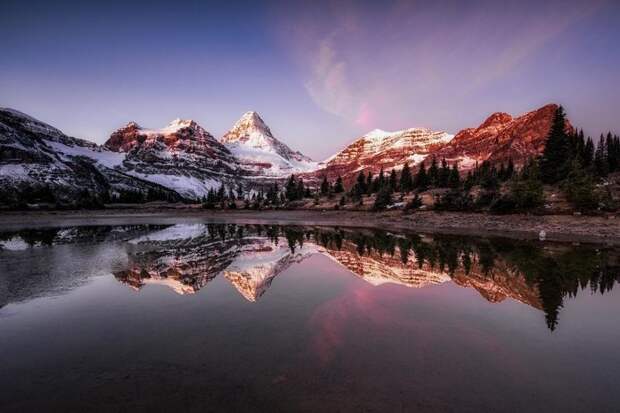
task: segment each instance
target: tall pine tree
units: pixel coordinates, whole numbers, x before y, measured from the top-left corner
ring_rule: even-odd
[[[324,178],[322,182],[320,187],[320,191],[322,195],[327,195],[329,191],[330,187],[329,183],[326,176],[324,176]]]
[[[425,166],[424,162],[421,162],[420,166],[415,178],[414,183],[414,187],[421,191],[428,189],[429,183],[429,179]]]
[[[550,131],[547,138],[544,150],[540,163],[540,171],[543,182],[548,183],[554,183],[566,176],[567,169],[571,156],[571,151],[569,139],[565,131],[566,115],[562,106],[559,106],[555,112]]]
[[[401,191],[406,193],[412,190],[413,182],[410,168],[409,167],[408,163],[405,163],[401,172],[400,181],[400,189]]]
[[[373,192],[373,175],[371,171],[368,171],[368,173],[366,183],[366,192],[369,194]]]
[[[601,177],[605,177],[609,172],[609,165],[606,148],[605,139],[601,134],[595,153],[594,158],[594,165],[596,174]]]
[[[397,175],[395,170],[393,169],[392,168],[389,179],[389,183],[390,191],[395,192],[393,191],[397,191],[398,183]]]
[[[431,163],[431,166],[430,166],[428,171],[429,183],[431,186],[437,186],[439,182],[439,169],[438,167],[436,158],[433,156]]]
[[[335,183],[334,188],[334,192],[336,193],[340,193],[344,192],[344,190],[343,181],[341,176],[338,176]]]

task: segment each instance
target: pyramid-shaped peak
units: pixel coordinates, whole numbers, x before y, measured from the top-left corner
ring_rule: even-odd
[[[234,126],[234,128],[242,128],[246,129],[253,128],[271,132],[267,126],[264,121],[257,112],[253,111],[249,111],[244,113],[240,119],[238,120]]]
[[[256,121],[262,121],[262,119],[258,113],[254,111],[248,111],[244,113],[241,119],[250,119]]]
[[[221,141],[224,143],[251,143],[251,146],[272,146],[276,141],[269,128],[257,112],[253,111],[248,111],[236,122],[231,130],[225,134]]]

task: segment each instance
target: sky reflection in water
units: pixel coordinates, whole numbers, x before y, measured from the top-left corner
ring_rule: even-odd
[[[577,411],[596,407],[600,411],[611,411],[620,401],[611,388],[620,374],[618,294],[614,288],[620,273],[618,249],[444,236],[431,236],[333,228],[181,224],[170,226],[124,226],[26,230],[0,234],[0,361],[2,365],[0,404],[17,411],[26,408],[113,409],[123,406],[146,410],[176,406],[213,409],[330,410],[458,410],[537,411],[552,408]]]

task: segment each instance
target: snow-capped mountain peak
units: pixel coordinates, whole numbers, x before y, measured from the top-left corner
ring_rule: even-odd
[[[202,129],[194,120],[188,119],[184,119],[176,118],[167,125],[161,132],[175,132],[181,129],[185,128]]]
[[[378,140],[382,140],[392,135],[397,134],[403,132],[401,131],[391,132],[380,129],[375,129],[365,134],[364,138],[377,141]]]
[[[379,129],[375,129],[360,137],[336,154],[322,162],[315,174],[319,176],[328,176],[330,180],[340,176],[347,182],[352,182],[361,170],[368,170],[376,173],[381,170],[400,169],[406,162],[411,166],[417,165],[430,153],[450,141],[454,136],[443,131],[435,131],[425,128],[411,128],[392,132]]]
[[[265,123],[258,113],[253,111],[245,112],[235,124],[231,130],[222,137],[221,142],[225,144],[238,144],[246,146],[265,150],[276,151],[277,144],[282,144],[274,138],[269,127]]]
[[[294,151],[286,145],[274,137],[270,129],[257,112],[248,111],[234,124],[233,128],[224,135],[220,140],[240,161],[244,166],[262,175],[269,176],[281,176],[293,173],[307,172],[315,169],[318,164],[298,151]]]

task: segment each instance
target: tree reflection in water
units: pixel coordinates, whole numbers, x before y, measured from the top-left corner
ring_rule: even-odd
[[[220,274],[227,278],[247,300],[256,301],[266,292],[274,278],[288,267],[314,254],[325,254],[359,277],[374,284],[389,282],[411,287],[417,287],[451,281],[459,285],[476,289],[487,301],[496,302],[511,298],[544,311],[548,328],[553,331],[558,325],[559,313],[566,300],[587,289],[602,294],[611,290],[620,279],[620,253],[617,249],[549,243],[441,235],[400,234],[377,230],[292,226],[216,224],[212,223],[168,226],[101,226],[28,230],[0,233],[0,248],[6,249],[17,240],[27,248],[48,247],[65,243],[103,242],[114,241],[126,243],[129,260],[128,267],[113,273],[117,279],[137,289],[149,282],[164,283],[181,294],[196,292]]]

